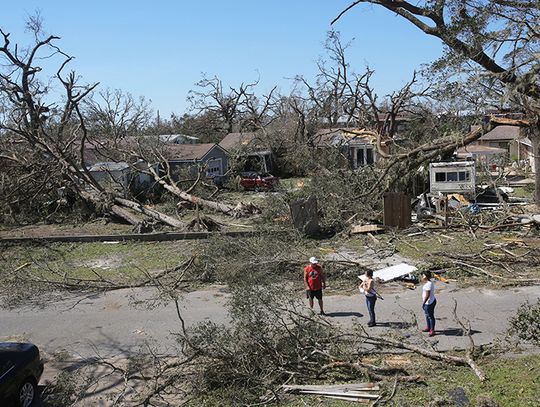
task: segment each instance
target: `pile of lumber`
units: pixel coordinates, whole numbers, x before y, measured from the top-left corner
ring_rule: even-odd
[[[379,399],[381,395],[374,393],[379,390],[379,386],[373,383],[351,383],[349,384],[323,385],[283,385],[282,388],[287,392],[306,395],[314,395],[338,400],[342,400],[351,402],[366,403]]]

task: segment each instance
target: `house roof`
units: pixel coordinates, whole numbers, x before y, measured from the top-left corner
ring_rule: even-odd
[[[188,161],[200,160],[210,153],[214,148],[222,149],[219,145],[212,143],[205,143],[203,144],[172,144],[164,146],[163,151],[164,157],[169,160]]]
[[[480,137],[479,140],[484,141],[507,140],[516,140],[520,138],[521,134],[520,127],[516,126],[505,125],[501,125],[496,127],[492,130]]]
[[[259,137],[260,133],[252,132],[236,132],[234,133],[229,133],[223,138],[219,144],[224,149],[229,151],[254,147],[260,141]]]
[[[456,152],[458,156],[482,155],[506,154],[507,150],[503,148],[479,145],[469,145],[458,148]]]

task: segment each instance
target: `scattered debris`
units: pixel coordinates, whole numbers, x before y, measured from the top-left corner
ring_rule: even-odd
[[[219,222],[208,216],[202,215],[204,216],[199,216],[195,217],[192,221],[187,224],[187,228],[188,230],[197,232],[202,231],[219,231],[223,228],[223,224]]]
[[[283,385],[282,388],[287,392],[310,395],[315,395],[333,399],[345,400],[346,401],[364,403],[368,403],[372,400],[376,400],[380,398],[380,394],[373,393],[379,390],[379,386],[373,383],[352,383],[350,384],[326,385]]]
[[[398,278],[406,276],[416,271],[418,269],[414,266],[404,263],[400,263],[400,264],[378,270],[373,272],[373,278],[386,282],[394,280]],[[363,280],[366,278],[362,275],[358,277]]]
[[[353,226],[350,233],[353,234],[363,234],[367,233],[380,232],[385,230],[385,227],[381,225],[374,224],[371,224],[367,225],[357,225]]]

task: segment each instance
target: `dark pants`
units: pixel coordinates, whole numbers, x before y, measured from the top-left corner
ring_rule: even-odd
[[[366,304],[368,309],[369,317],[370,315],[370,321],[368,322],[375,324],[376,321],[375,316],[375,305],[377,298],[376,296],[369,296],[365,295],[366,300]]]
[[[433,303],[429,304],[425,304],[424,303],[423,308],[426,318],[427,327],[430,331],[434,331],[435,329],[435,320],[434,311],[436,304],[436,300],[434,300]]]

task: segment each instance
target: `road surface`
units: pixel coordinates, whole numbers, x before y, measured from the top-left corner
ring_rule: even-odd
[[[180,328],[174,304],[156,304],[151,308],[133,305],[138,301],[143,301],[155,295],[154,289],[120,290],[93,296],[67,298],[47,305],[43,308],[24,307],[0,310],[0,340],[23,340],[35,343],[47,354],[62,352],[83,358],[92,357],[97,353],[103,357],[117,357],[135,352],[148,342],[167,354],[176,354],[174,332],[178,332]],[[440,350],[468,347],[468,339],[461,334],[460,325],[453,319],[454,298],[458,304],[457,312],[461,320],[469,320],[473,331],[473,338],[477,344],[487,343],[503,337],[508,326],[508,320],[516,311],[519,305],[526,300],[534,303],[540,296],[540,286],[532,286],[499,290],[476,288],[461,289],[452,284],[446,285],[438,282],[436,314],[438,335],[429,339],[430,345]],[[390,283],[380,290],[385,299],[377,301],[376,308],[378,327],[368,328],[372,334],[384,334],[386,330],[397,329],[415,343],[428,338],[419,331],[425,324],[420,302],[421,287],[409,291],[396,283]],[[180,301],[182,314],[188,326],[201,321],[228,323],[226,305],[227,293],[225,287],[213,287],[206,290],[196,291],[185,295]],[[325,295],[325,307],[328,322],[349,325],[356,321],[365,325],[368,319],[364,299],[357,293],[351,290],[351,295]],[[303,290],[299,290],[299,296],[305,295]],[[418,325],[410,325],[416,318]]]

